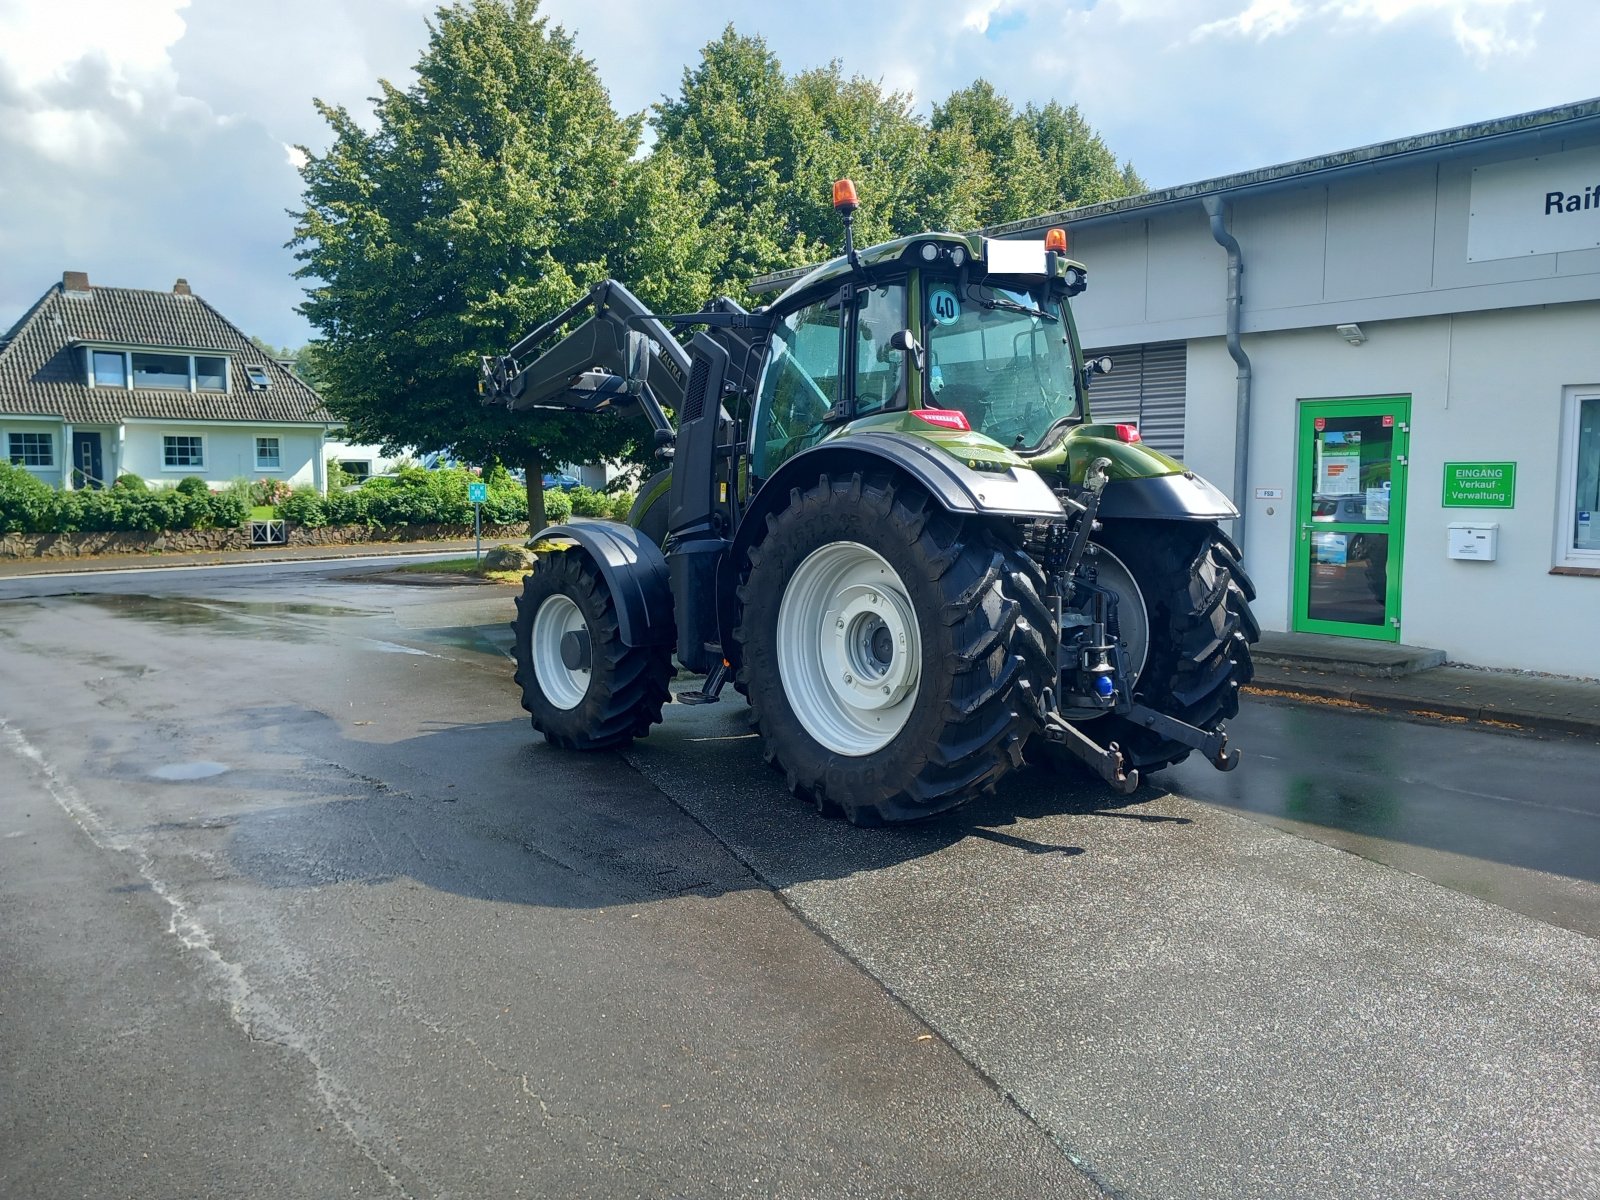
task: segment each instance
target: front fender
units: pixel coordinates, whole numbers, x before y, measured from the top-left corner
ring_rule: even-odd
[[[663,553],[647,535],[630,526],[603,520],[578,520],[544,529],[527,544],[536,554],[559,553],[583,553],[596,565],[616,604],[620,640],[628,647],[674,644],[676,639],[669,571]]]

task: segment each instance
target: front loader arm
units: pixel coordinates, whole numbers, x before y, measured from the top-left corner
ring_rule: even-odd
[[[609,279],[593,288],[586,296],[521,338],[504,356],[483,356],[480,390],[484,403],[501,403],[513,411],[552,409],[598,412],[630,399],[637,400],[659,437],[670,438],[674,429],[663,408],[680,406],[690,368],[688,355],[661,319],[653,315],[623,284]],[[546,350],[538,348],[587,311],[589,315]]]

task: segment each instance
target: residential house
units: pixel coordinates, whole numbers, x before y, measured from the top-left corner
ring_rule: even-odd
[[[91,285],[85,272],[67,271],[0,339],[0,452],[47,483],[70,488],[103,486],[129,472],[157,485],[196,475],[217,488],[236,478],[268,478],[325,490],[325,441],[334,420],[314,390],[266,353],[179,278],[170,292]]]

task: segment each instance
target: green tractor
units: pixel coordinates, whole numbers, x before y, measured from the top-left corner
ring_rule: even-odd
[[[1238,513],[1218,489],[1141,441],[1136,427],[1092,422],[1087,387],[1111,362],[1083,359],[1069,303],[1088,280],[1057,229],[1041,244],[932,232],[857,251],[850,235],[855,190],[842,180],[834,195],[845,224],[845,254],[796,280],[769,305],[751,312],[723,297],[696,314],[652,315],[620,284],[610,280],[482,366],[485,403],[594,412],[637,405],[670,467],[646,483],[627,523],[579,520],[541,532],[512,627],[522,704],[550,743],[575,750],[617,748],[661,721],[676,663],[706,680],[677,703],[715,703],[730,678],[752,707],[766,758],[799,797],[860,824],[925,818],[990,790],[1025,757],[1085,764],[1119,792],[1197,750],[1224,771],[1238,764],[1223,727],[1251,675],[1252,587],[1220,522]]]

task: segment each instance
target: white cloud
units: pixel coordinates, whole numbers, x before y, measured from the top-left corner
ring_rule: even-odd
[[[1459,48],[1481,63],[1500,55],[1528,54],[1534,44],[1534,33],[1544,14],[1534,0],[1327,0],[1309,5],[1298,0],[1253,0],[1246,8],[1232,16],[1199,24],[1190,36],[1195,40],[1233,36],[1259,40],[1286,35],[1304,25],[1350,25],[1372,31],[1404,23],[1432,22],[1435,28],[1449,30]]]

